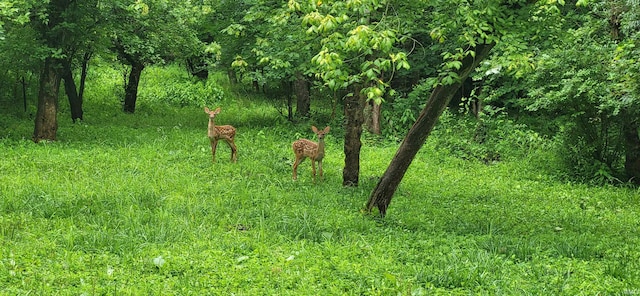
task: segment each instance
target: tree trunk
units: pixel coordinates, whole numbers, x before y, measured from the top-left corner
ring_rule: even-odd
[[[377,135],[381,134],[380,117],[381,108],[380,104],[378,104],[373,100],[367,101],[364,113],[366,126],[368,131],[373,134],[377,134]]]
[[[136,105],[138,88],[142,72],[145,66],[142,62],[133,62],[131,70],[126,87],[125,88],[125,96],[123,110],[127,113],[134,113]]]
[[[238,83],[238,78],[235,71],[232,69],[228,69],[227,72],[228,78],[231,84],[234,85]]]
[[[301,72],[297,72],[293,85],[293,88],[296,99],[296,116],[299,118],[305,118],[309,116],[310,108],[310,100],[309,83]]]
[[[27,86],[24,75],[21,78],[22,90],[23,102],[24,112],[27,112]]]
[[[78,92],[78,96],[81,103],[83,102],[83,97],[85,86],[86,79],[87,75],[88,67],[89,62],[92,56],[92,52],[88,52],[84,54],[83,59],[82,67],[81,71],[80,84]]]
[[[345,166],[343,170],[343,186],[358,186],[359,180],[359,163],[360,157],[362,127],[364,120],[363,111],[365,102],[365,98],[361,93],[361,87],[356,85],[353,95],[345,97],[344,108],[346,122],[345,127],[345,140],[344,144],[345,162]]]
[[[74,123],[78,120],[82,120],[83,118],[82,101],[78,94],[72,71],[71,66],[71,61],[63,61],[62,76],[63,81],[64,79],[64,85],[65,91],[69,101],[71,114],[71,118]]]
[[[35,125],[33,139],[36,143],[42,140],[47,140],[54,141],[56,137],[58,125],[57,123],[58,93],[61,78],[58,69],[57,64],[53,58],[46,58],[41,74],[38,98],[38,106],[35,121]]]
[[[293,122],[293,106],[292,108],[293,100],[293,96],[289,95],[287,97],[287,118],[289,122]]]
[[[623,128],[626,152],[625,157],[625,171],[629,180],[635,184],[640,185],[640,138],[638,135],[638,130],[639,126],[638,121],[639,120],[633,119],[627,122],[626,122]]]
[[[399,148],[387,169],[370,196],[367,207],[367,211],[371,211],[376,206],[384,218],[388,207],[397,188],[413,159],[428,137],[439,117],[447,106],[453,95],[460,86],[460,82],[449,85],[439,85],[433,90],[427,103],[416,121],[405,137]],[[472,55],[468,55],[462,62],[462,66],[458,74],[461,81],[464,81],[482,60],[487,57],[494,44],[478,44],[475,49],[475,59]]]

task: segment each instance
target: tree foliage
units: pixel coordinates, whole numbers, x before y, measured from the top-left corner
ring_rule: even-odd
[[[507,59],[518,62],[520,53],[508,45],[504,46],[504,41],[513,39],[517,41],[529,35],[536,36],[536,27],[531,25],[545,19],[546,14],[553,15],[558,11],[556,2],[543,2],[529,3],[525,1],[513,3],[504,3],[500,1],[482,1],[484,5],[477,6],[465,1],[443,1],[432,8],[435,16],[435,24],[431,36],[440,43],[449,43],[448,49],[442,52],[443,59],[438,76],[433,78],[434,88],[427,103],[414,124],[407,134],[387,169],[372,192],[367,205],[367,210],[371,211],[374,207],[384,216],[399,184],[418,151],[428,137],[436,122],[461,84],[488,55],[495,45],[503,45],[500,49],[504,54],[517,59]],[[525,40],[516,43],[526,44]]]
[[[147,65],[164,63],[183,59],[204,52],[205,46],[198,37],[195,25],[208,10],[205,6],[195,5],[190,2],[185,2],[180,5],[169,1],[161,0],[149,0],[145,1],[117,1],[109,3],[106,8],[112,13],[108,23],[113,27],[111,36],[114,51],[123,63],[131,67],[125,88],[125,96],[123,100],[123,107],[125,112],[134,113],[136,104],[138,83],[142,72]]]
[[[637,8],[629,1],[591,1],[588,7],[578,7],[566,11],[559,37],[555,42],[539,48],[540,54],[535,57],[535,70],[530,71],[522,78],[514,77],[521,82],[520,96],[497,98],[525,110],[541,115],[556,126],[558,139],[562,144],[560,153],[564,156],[566,176],[570,179],[584,181],[611,182],[638,178],[637,169],[634,169],[638,153],[637,140],[638,97],[637,84],[637,52],[638,19]]]

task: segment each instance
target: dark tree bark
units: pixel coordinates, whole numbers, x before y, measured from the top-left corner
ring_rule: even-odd
[[[377,207],[381,215],[385,216],[388,207],[396,190],[408,168],[415,156],[426,140],[436,123],[439,117],[445,109],[453,95],[460,86],[460,82],[449,85],[439,85],[433,90],[427,103],[416,121],[405,137],[399,148],[387,169],[370,196],[367,206],[367,211],[371,211],[375,207]],[[462,61],[462,65],[458,74],[461,81],[464,81],[483,59],[487,57],[494,44],[478,44],[475,49],[475,58],[469,55]]]
[[[293,101],[293,97],[290,95],[288,95],[287,98],[287,117],[288,121],[292,122],[293,120],[293,105],[292,107]]]
[[[186,59],[187,63],[187,68],[191,75],[192,75],[202,80],[206,80],[208,79],[208,75],[209,73],[207,68],[207,64],[204,59],[205,58],[199,57],[192,57]]]
[[[278,96],[284,96],[286,100],[287,104],[287,120],[291,122],[293,122],[293,102],[294,92],[293,90],[294,86],[294,82],[285,80],[282,80],[280,84],[281,84],[280,88],[278,90]]]
[[[125,87],[125,95],[123,108],[124,112],[129,113],[133,113],[135,112],[137,97],[139,83],[143,69],[146,68],[144,64],[140,62],[132,62],[131,69],[127,83]]]
[[[358,186],[359,180],[360,157],[362,126],[364,122],[364,118],[363,111],[365,102],[365,98],[361,93],[361,87],[358,86],[354,88],[353,95],[345,97],[344,106],[345,118],[346,122],[345,127],[345,140],[344,144],[345,164],[343,171],[343,186]]]
[[[299,118],[304,118],[309,116],[310,108],[310,98],[309,83],[301,72],[298,72],[293,83],[293,88],[296,99],[296,116]]]
[[[58,125],[57,121],[58,99],[58,94],[61,78],[59,71],[58,62],[52,58],[46,58],[40,77],[40,84],[38,98],[38,107],[36,115],[33,139],[36,143],[42,140],[48,140],[52,141],[56,140],[56,137]]]
[[[72,71],[72,65],[71,61],[67,60],[62,63],[62,77],[64,84],[65,92],[67,96],[69,101],[71,114],[71,118],[74,123],[78,120],[83,120],[82,100],[78,94],[75,82]]]
[[[24,110],[26,113],[27,109],[27,84],[23,75],[21,78],[22,89],[23,103]]]
[[[626,152],[625,155],[625,171],[629,180],[635,184],[640,185],[640,138],[638,134],[639,124],[637,119],[632,119],[625,123],[623,128]],[[631,118],[627,116],[626,118]]]
[[[83,58],[81,71],[80,84],[78,92],[79,99],[82,103],[83,102],[83,98],[86,80],[88,69],[88,65],[90,60],[92,56],[92,52],[88,52],[84,54]]]

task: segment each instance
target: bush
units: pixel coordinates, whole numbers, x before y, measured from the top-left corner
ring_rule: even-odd
[[[615,125],[608,125],[604,127],[600,124],[585,125],[573,124],[566,124],[556,137],[556,141],[559,143],[557,153],[562,156],[560,164],[566,178],[573,181],[601,184],[619,182],[619,178],[624,174],[624,152],[623,141],[617,131],[622,128],[615,128]]]
[[[508,117],[505,112],[487,107],[479,119],[474,118],[467,115],[455,114],[448,110],[443,113],[433,133],[437,148],[448,151],[451,155],[464,159],[483,161],[488,164],[506,159],[516,159],[528,156],[534,151],[544,149],[549,142],[525,125],[517,123]]]
[[[144,72],[144,77],[141,81],[141,85],[139,91],[139,98],[148,102],[164,104],[177,107],[198,106],[203,106],[223,99],[224,93],[214,80],[201,81],[193,77],[189,77],[185,70],[176,66],[172,67],[160,69],[150,68]]]
[[[395,97],[389,100],[382,109],[382,116],[384,123],[382,124],[385,134],[396,140],[403,138],[407,131],[413,124],[416,120],[424,106],[433,88],[433,83],[426,82],[418,85],[405,97]]]

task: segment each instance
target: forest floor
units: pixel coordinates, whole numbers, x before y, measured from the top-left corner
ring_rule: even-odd
[[[222,111],[216,123],[237,126],[238,163],[230,163],[230,149],[221,142],[213,163],[206,131],[208,117],[201,108],[144,107],[144,100],[135,115],[122,114],[117,105],[85,103],[85,121],[72,125],[62,112],[57,141],[34,144],[29,138],[33,130],[33,117],[4,118],[0,144],[0,295],[435,295],[501,294],[514,295],[640,294],[640,194],[634,189],[613,186],[599,187],[555,181],[531,164],[543,162],[535,156],[486,164],[457,158],[427,142],[409,169],[384,219],[362,211],[368,196],[393,156],[398,143],[367,135],[362,149],[359,187],[342,187],[343,152],[341,126],[333,126],[327,138],[324,178],[313,184],[309,159],[300,165],[298,181],[291,180],[292,142],[301,137],[314,138],[309,125],[326,126],[328,122],[289,123],[269,103],[246,100],[221,103]]]

